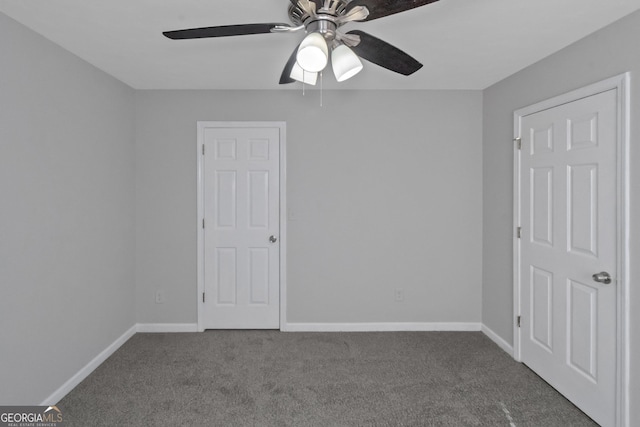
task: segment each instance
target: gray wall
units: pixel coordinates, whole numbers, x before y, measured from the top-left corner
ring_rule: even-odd
[[[631,113],[632,119],[630,157],[631,173],[631,227],[630,242],[631,276],[630,280],[631,294],[631,360],[638,361],[640,356],[640,296],[637,284],[640,273],[640,263],[636,262],[640,256],[640,234],[637,229],[640,212],[640,153],[637,136],[640,132],[640,121],[637,116],[640,105],[640,86],[636,80],[640,67],[637,43],[640,38],[640,11],[629,16],[487,89],[484,93],[484,173],[483,298],[483,322],[508,342],[513,342],[512,325],[512,240],[513,172],[512,149],[513,112],[517,109],[627,71],[632,71],[632,100]],[[635,361],[631,368],[631,402],[640,402],[640,368]],[[640,425],[640,406],[632,405],[632,425]]]
[[[0,196],[3,200],[0,221],[0,354],[0,404],[38,403],[135,323],[196,322],[195,123],[199,120],[275,120],[288,122],[288,200],[298,219],[289,222],[289,321],[294,322],[483,322],[507,341],[512,343],[512,113],[516,109],[628,70],[638,74],[640,63],[635,42],[640,38],[640,13],[636,13],[487,89],[484,93],[469,91],[435,91],[325,92],[325,107],[318,108],[318,93],[263,91],[134,91],[0,14]],[[640,354],[640,293],[633,285],[640,272],[640,263],[631,264],[631,358]],[[639,172],[640,150],[636,143],[640,122],[633,123],[631,149],[632,219],[640,216]],[[640,373],[632,366],[632,401],[640,400]],[[640,234],[631,229],[631,260],[640,257]],[[640,87],[633,85],[633,115],[638,114]],[[393,289],[404,289],[405,303],[393,302]],[[153,303],[157,289],[166,291],[166,304]],[[640,421],[640,408],[632,407],[632,420]]]
[[[0,400],[0,404],[39,404],[134,324],[134,91],[29,30],[0,14]]]
[[[137,91],[136,179],[137,183],[136,270],[138,323],[196,322],[196,121],[201,120],[287,121],[287,201],[298,217],[288,223],[288,321],[293,322],[477,322],[481,321],[482,195],[482,94],[477,91],[367,91],[325,91],[323,108],[319,107],[318,92],[275,91]],[[153,301],[156,290],[165,290],[167,303],[158,305]],[[394,288],[404,289],[405,303],[394,303]]]

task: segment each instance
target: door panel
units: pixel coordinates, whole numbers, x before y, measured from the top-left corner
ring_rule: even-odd
[[[235,171],[215,171],[215,194],[213,195],[217,213],[214,218],[216,227],[220,229],[236,229],[236,197],[236,187],[237,177]]]
[[[249,228],[256,229],[267,229],[269,225],[269,171],[251,171],[249,174],[249,193],[248,197],[249,203]]]
[[[235,305],[237,292],[237,255],[236,248],[216,248],[215,251],[216,258],[215,269],[217,289],[217,299],[216,303],[219,305]]]
[[[570,226],[568,229],[569,235],[569,242],[568,247],[570,252],[583,254],[589,256],[597,257],[597,221],[598,199],[597,189],[598,173],[598,164],[568,166],[568,218]]]
[[[531,310],[532,340],[549,351],[552,351],[553,345],[553,318],[552,314],[553,300],[552,284],[553,282],[553,274],[538,268],[531,266]]]
[[[616,91],[612,90],[522,117],[521,124],[522,146],[520,153],[521,207],[520,279],[521,287],[521,360],[603,426],[615,425],[616,331],[616,283],[606,284],[595,282],[591,275],[601,271],[615,273],[617,267],[616,178]]]
[[[592,286],[580,283],[572,280],[568,280],[569,295],[568,302],[569,320],[568,333],[568,362],[573,368],[587,376],[592,382],[597,382],[597,374],[596,370],[597,360],[597,329],[596,325],[597,313],[597,290]]]
[[[249,303],[252,305],[269,305],[269,250],[262,248],[249,248],[249,261],[250,275],[249,279],[250,291],[250,298]]]
[[[532,233],[531,237],[533,242],[544,245],[553,246],[553,234],[552,230],[553,220],[553,169],[546,167],[531,168],[531,225]]]
[[[280,229],[279,200],[279,155],[280,139],[279,128],[223,128],[213,127],[203,129],[204,152],[202,165],[204,218],[204,287],[205,291],[204,310],[204,328],[279,329],[279,233]],[[269,241],[272,235],[276,241]]]

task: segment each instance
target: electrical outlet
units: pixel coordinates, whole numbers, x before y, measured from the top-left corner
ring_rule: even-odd
[[[403,302],[404,300],[404,291],[401,289],[395,289],[395,293],[394,294],[396,303],[397,302]]]
[[[165,292],[160,290],[159,290],[156,292],[155,299],[156,304],[164,304],[165,300]]]

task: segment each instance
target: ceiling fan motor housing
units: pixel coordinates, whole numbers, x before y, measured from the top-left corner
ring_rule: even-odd
[[[328,41],[333,41],[336,36],[336,31],[340,24],[337,23],[337,17],[342,14],[350,0],[331,0],[327,1],[320,1],[323,7],[317,7],[316,13],[310,14],[298,4],[289,6],[289,16],[291,21],[297,25],[304,25],[307,33],[318,32]]]

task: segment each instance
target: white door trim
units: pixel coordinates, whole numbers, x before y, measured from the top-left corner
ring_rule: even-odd
[[[629,335],[629,232],[629,151],[630,129],[630,73],[625,73],[579,89],[535,104],[518,110],[514,112],[514,139],[521,137],[521,123],[522,117],[610,90],[617,90],[617,216],[618,223],[617,236],[618,245],[617,278],[617,332],[616,407],[616,427],[629,427],[629,368],[630,364]],[[521,361],[521,342],[520,329],[517,325],[517,317],[520,313],[520,241],[517,237],[517,227],[521,224],[520,199],[520,152],[514,143],[514,227],[513,252],[514,308],[513,312],[514,338],[514,359]]]
[[[204,331],[204,313],[202,297],[205,288],[204,281],[204,230],[202,226],[204,214],[204,186],[202,146],[204,142],[204,129],[213,127],[218,128],[278,128],[280,133],[280,219],[279,245],[280,251],[280,299],[279,303],[280,317],[280,329],[286,324],[286,274],[287,270],[286,265],[287,222],[286,209],[286,122],[271,122],[197,121],[197,128],[196,152],[197,158],[197,216],[196,220],[197,236],[197,293],[196,297],[197,311],[197,323],[198,331]]]

